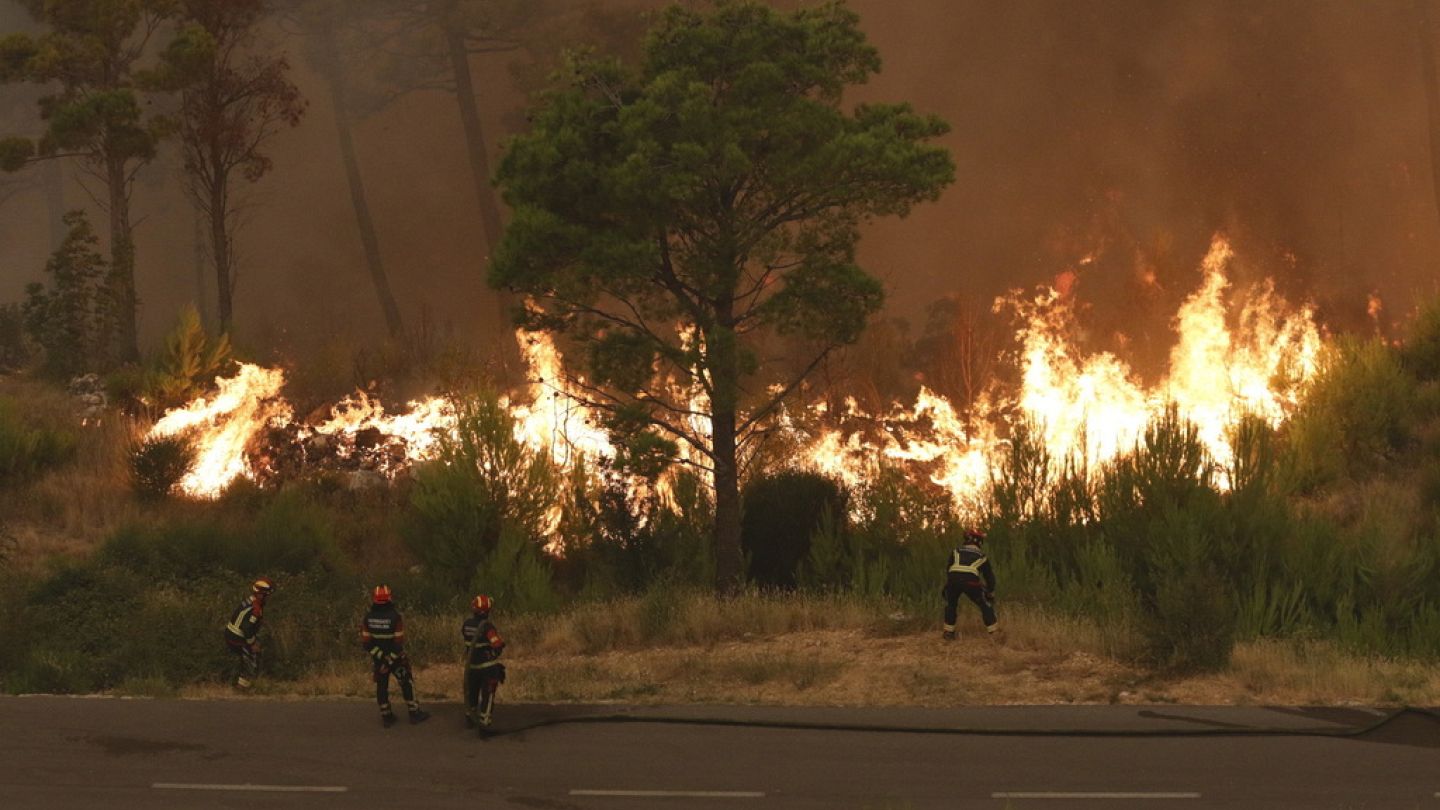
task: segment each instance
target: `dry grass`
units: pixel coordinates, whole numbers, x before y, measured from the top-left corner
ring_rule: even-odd
[[[1422,665],[1352,657],[1322,643],[1258,642],[1239,645],[1227,672],[1174,679],[1156,677],[1112,655],[1116,635],[1093,624],[1022,605],[1005,607],[1003,635],[989,638],[972,615],[962,617],[962,638],[950,644],[939,639],[938,618],[909,615],[856,598],[748,596],[721,602],[702,594],[671,594],[669,612],[656,605],[663,598],[621,600],[548,617],[497,618],[510,643],[504,699],[511,702],[661,704],[711,703],[715,704],[942,707],[972,705],[1151,703],[1377,705],[1440,704],[1440,675]],[[458,659],[458,617],[416,617],[409,624],[420,695],[427,700],[460,701],[461,669]],[[373,695],[368,667],[358,652],[353,663],[332,664],[299,682],[263,682],[259,694],[292,698]],[[189,697],[227,697],[231,692],[219,684],[184,689]]]
[[[43,415],[43,420],[76,432],[78,443],[75,458],[18,487],[0,491],[0,512],[6,516],[6,526],[18,544],[12,561],[19,567],[28,567],[54,555],[79,556],[90,550],[118,524],[138,513],[129,486],[129,475],[126,460],[137,427],[131,419],[111,412],[98,424],[81,426],[72,400],[64,391],[53,386],[15,376],[0,377],[0,394],[21,403],[28,413]]]

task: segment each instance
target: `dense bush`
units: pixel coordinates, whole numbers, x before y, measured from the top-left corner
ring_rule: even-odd
[[[1304,401],[1287,425],[1289,473],[1294,485],[1302,490],[1313,490],[1344,477],[1372,471],[1404,445],[1410,437],[1415,393],[1415,379],[1406,374],[1394,352],[1380,341],[1343,338],[1327,349],[1317,378],[1310,383]]]
[[[481,395],[462,403],[454,434],[440,434],[437,458],[416,468],[406,531],[407,545],[433,575],[460,589],[469,588],[482,567],[503,564],[493,558],[505,536],[521,537],[538,551],[548,539],[559,494],[559,477],[547,453],[535,450],[515,439],[513,419],[494,397]]]
[[[142,500],[155,501],[168,497],[193,467],[195,462],[195,453],[188,441],[181,436],[147,438],[133,451],[130,461],[132,484],[136,493]]]
[[[801,562],[809,555],[812,536],[823,527],[828,536],[844,532],[848,506],[846,493],[838,482],[819,474],[795,471],[789,471],[758,478],[748,483],[742,492],[743,514],[740,541],[749,561],[749,576],[754,583],[769,587],[795,588]]]
[[[33,477],[42,471],[66,462],[74,457],[77,445],[77,435],[71,430],[35,423],[21,414],[19,406],[12,399],[0,397],[0,489]]]
[[[1413,322],[1409,326],[1400,349],[1400,359],[1406,370],[1421,382],[1440,381],[1440,298],[1434,298],[1420,308]]]

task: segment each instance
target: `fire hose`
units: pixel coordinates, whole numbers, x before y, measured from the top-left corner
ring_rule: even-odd
[[[623,724],[655,724],[813,731],[999,737],[1177,738],[1200,737],[1308,737],[1353,738],[1372,733],[1402,717],[1414,715],[1440,724],[1440,711],[1427,708],[1405,706],[1371,722],[1355,726],[1292,727],[1230,726],[1209,728],[1121,729],[1036,728],[1006,729],[978,726],[924,726],[854,723],[835,723],[783,720],[751,720],[660,715],[613,714],[568,716],[539,720],[517,727],[489,731],[485,737],[502,737],[550,727],[570,725]]]

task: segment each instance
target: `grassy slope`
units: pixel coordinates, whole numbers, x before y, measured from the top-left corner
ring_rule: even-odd
[[[998,640],[987,637],[974,617],[965,617],[960,641],[946,644],[939,639],[938,618],[906,615],[850,599],[744,597],[724,604],[702,595],[676,597],[675,609],[663,622],[645,619],[655,599],[624,600],[549,617],[524,617],[511,624],[496,616],[510,643],[504,700],[515,702],[614,702],[634,704],[704,703],[835,706],[1120,703],[1433,705],[1440,702],[1440,672],[1421,664],[1353,657],[1323,643],[1255,642],[1238,645],[1231,667],[1219,674],[1174,678],[1152,675],[1107,652],[1112,643],[1095,625],[1019,605],[1005,609],[1005,632]],[[440,663],[458,628],[459,618],[418,617],[410,623],[415,648],[428,651],[416,673],[422,698],[459,701],[461,670],[458,663]],[[336,663],[300,682],[264,682],[260,693],[275,696],[371,696],[373,691],[365,661],[358,651],[353,662]],[[211,684],[184,689],[185,697],[216,697],[231,694],[224,686]]]

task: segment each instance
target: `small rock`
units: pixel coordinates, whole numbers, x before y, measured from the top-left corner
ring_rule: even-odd
[[[358,470],[347,473],[345,477],[347,489],[351,491],[365,491],[384,487],[386,483],[385,477],[379,473],[371,470]]]

